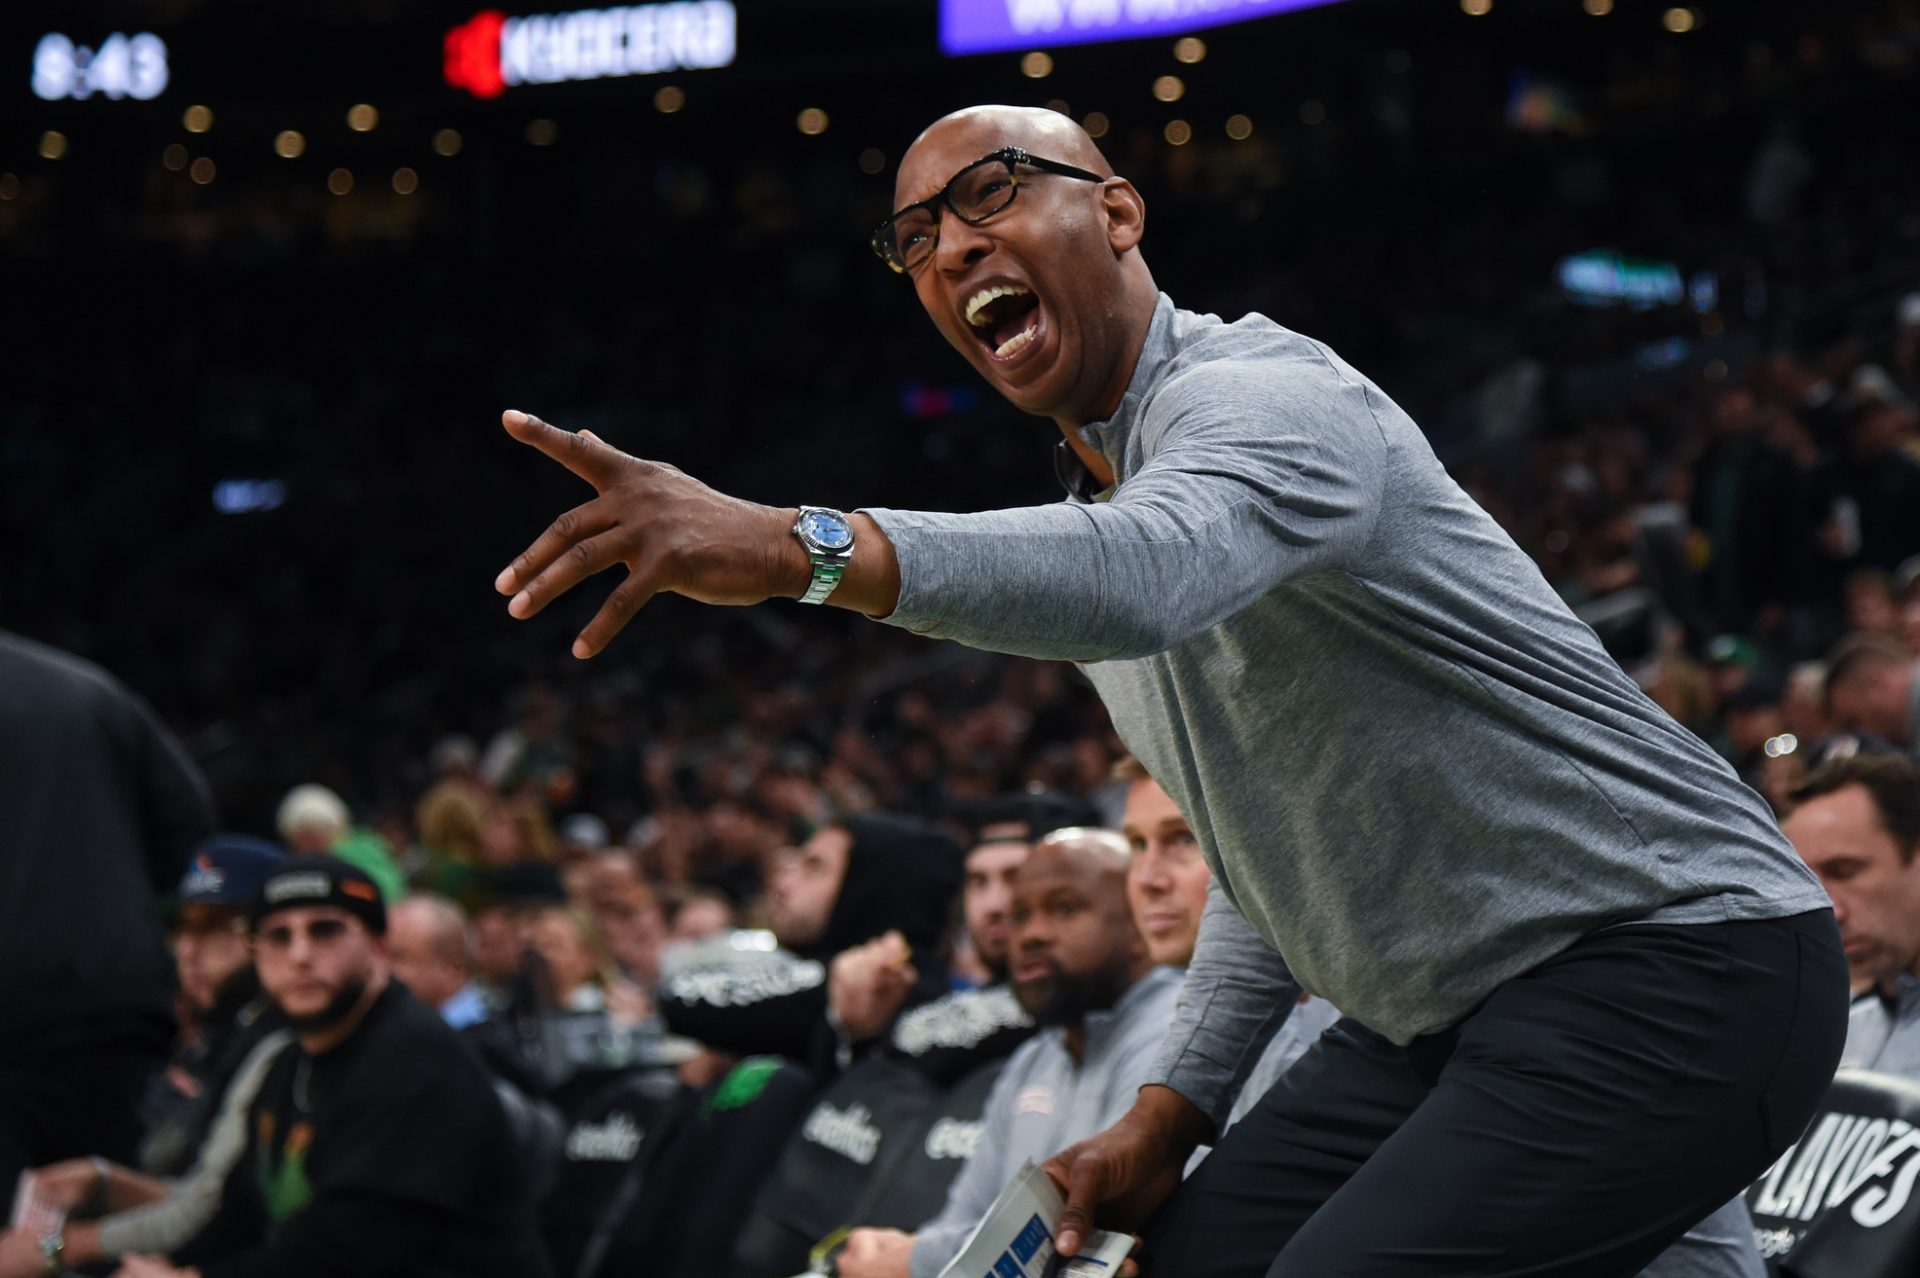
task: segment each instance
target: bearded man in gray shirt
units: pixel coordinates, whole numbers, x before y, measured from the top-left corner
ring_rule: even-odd
[[[974,514],[767,508],[724,496],[676,470],[510,411],[503,425],[594,485],[596,498],[563,514],[495,582],[523,618],[594,572],[624,564],[629,572],[573,645],[589,658],[657,591],[730,605],[799,596],[982,648],[1078,662],[1102,694],[1123,740],[1191,817],[1217,881],[1177,1016],[1129,1114],[1048,1164],[1068,1195],[1059,1248],[1070,1255],[1094,1222],[1147,1225],[1148,1265],[1159,1275],[1631,1275],[1759,1174],[1798,1136],[1830,1078],[1846,1029],[1846,966],[1826,896],[1731,769],[1642,695],[1502,530],[1448,476],[1407,414],[1324,346],[1254,314],[1233,323],[1178,310],[1157,288],[1140,252],[1145,205],[1072,121],[1045,111],[981,107],[937,121],[907,151],[896,179],[897,212],[875,235],[876,250],[910,281],[937,328],[1010,403],[1057,423],[1068,502]],[[1172,1198],[1187,1157],[1218,1130],[1242,1076],[1305,988],[1346,1012]]]
[[[914,1233],[866,1228],[853,1230],[835,1267],[841,1278],[935,1278],[961,1250],[1002,1189],[1029,1158],[1037,1163],[1080,1134],[1097,1131],[1125,1112],[1146,1075],[1154,1046],[1174,1008],[1182,977],[1177,969],[1155,965],[1130,916],[1124,884],[1127,856],[1118,838],[1108,831],[1066,829],[1037,843],[1014,879],[1011,979],[1016,998],[1043,1028],[1010,1056],[983,1108],[981,1134],[938,1215]]]

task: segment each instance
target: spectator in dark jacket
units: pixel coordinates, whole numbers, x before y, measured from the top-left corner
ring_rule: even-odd
[[[90,1153],[132,1163],[141,1137],[139,1106],[150,1076],[163,1064],[174,1037],[172,972],[156,902],[177,884],[195,847],[214,832],[215,818],[207,786],[191,760],[143,702],[102,670],[69,655],[0,630],[0,809],[7,813],[0,855],[0,1047],[0,1186],[10,1189],[22,1169]]]
[[[899,935],[902,970],[911,989],[903,1004],[914,1007],[945,992],[945,965],[941,951],[964,860],[959,842],[938,826],[901,816],[864,812],[825,827],[801,848],[780,852],[770,874],[769,902],[774,935],[786,953],[767,963],[718,969],[699,965],[670,974],[661,987],[660,1010],[672,1031],[731,1052],[776,1054],[800,1061],[814,1059],[833,1040],[828,1021],[827,963],[838,953],[891,932]]]

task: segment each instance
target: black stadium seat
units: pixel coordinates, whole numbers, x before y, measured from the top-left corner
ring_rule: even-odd
[[[1920,1194],[1915,1193],[1920,1175],[1920,1085],[1897,1076],[1845,1069],[1839,1073],[1804,1135],[1748,1192],[1757,1238],[1771,1273],[1788,1278],[1911,1278],[1920,1273]]]

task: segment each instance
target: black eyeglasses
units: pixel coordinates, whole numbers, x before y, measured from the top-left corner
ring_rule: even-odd
[[[938,239],[941,209],[943,205],[967,224],[976,225],[1011,205],[1021,181],[1018,165],[1085,181],[1102,182],[1105,178],[1087,170],[1030,155],[1020,148],[1007,146],[958,171],[936,195],[895,212],[874,231],[871,242],[874,251],[898,274],[915,268],[931,255]]]

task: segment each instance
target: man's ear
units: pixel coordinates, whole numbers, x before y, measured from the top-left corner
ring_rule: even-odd
[[[1103,207],[1107,220],[1107,233],[1110,245],[1117,256],[1137,247],[1144,233],[1145,210],[1143,197],[1130,182],[1122,178],[1110,178],[1103,183],[1101,194]]]

